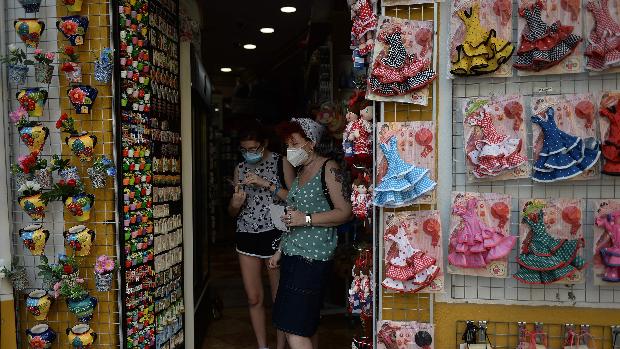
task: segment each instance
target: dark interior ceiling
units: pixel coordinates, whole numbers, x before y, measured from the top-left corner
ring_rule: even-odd
[[[308,28],[313,0],[222,1],[218,0],[214,1],[208,0],[203,4],[206,17],[203,38],[206,43],[205,62],[210,77],[215,81],[242,75],[254,76],[268,73],[275,70],[291,54],[300,48]],[[283,6],[294,6],[298,10],[294,13],[284,13],[279,10]],[[263,27],[270,27],[276,29],[273,34],[264,34],[258,30]],[[257,48],[253,50],[247,50],[242,47],[247,43],[255,44]],[[220,67],[229,67],[233,69],[232,73],[220,73]]]

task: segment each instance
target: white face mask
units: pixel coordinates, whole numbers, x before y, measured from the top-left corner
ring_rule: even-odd
[[[304,163],[308,158],[309,156],[308,152],[303,149],[304,144],[302,147],[296,148],[287,148],[287,158],[289,162],[293,167],[297,167]]]

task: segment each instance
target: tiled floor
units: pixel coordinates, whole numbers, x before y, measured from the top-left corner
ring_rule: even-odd
[[[211,284],[221,299],[223,304],[222,318],[211,322],[207,331],[207,338],[202,349],[257,349],[256,342],[251,325],[240,275],[237,257],[232,246],[211,247],[210,251],[213,255],[211,270],[212,279]],[[319,332],[320,349],[351,348],[351,339],[356,333],[356,327],[350,325],[350,320],[343,314],[337,315],[326,315],[322,317]],[[275,329],[269,328],[269,343],[271,348],[275,348]],[[270,307],[268,303],[268,316],[267,323],[271,324],[270,313]],[[269,294],[268,288],[264,294]],[[267,285],[266,279],[263,284]]]

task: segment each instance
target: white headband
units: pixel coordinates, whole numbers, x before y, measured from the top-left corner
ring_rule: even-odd
[[[319,123],[309,118],[292,118],[291,121],[299,124],[308,139],[317,144],[319,143],[322,137],[325,130],[325,127]]]

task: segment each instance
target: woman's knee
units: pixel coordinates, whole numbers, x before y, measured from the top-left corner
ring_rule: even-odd
[[[262,292],[252,292],[248,294],[247,295],[247,299],[249,307],[262,306],[263,302],[264,296]]]

